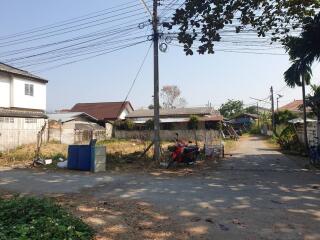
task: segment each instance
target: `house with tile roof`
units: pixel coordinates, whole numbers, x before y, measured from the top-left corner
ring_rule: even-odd
[[[188,108],[162,109],[160,109],[160,121],[161,129],[188,129],[188,123],[190,119],[190,116],[197,116],[199,120],[199,127],[202,128],[209,127],[209,125],[223,121],[223,116],[217,111],[210,107],[190,107]],[[152,120],[154,115],[154,110],[146,109],[138,109],[128,114],[125,118],[131,120],[137,124],[145,124],[148,120]]]
[[[111,139],[113,131],[113,125],[114,121],[123,119],[127,118],[125,117],[134,110],[129,100],[124,102],[107,102],[85,103],[78,103],[73,106],[70,110],[70,112],[83,112],[97,119],[100,125],[104,126],[106,131],[106,137]]]
[[[287,110],[298,114],[302,114],[302,112],[303,100],[295,100],[285,105],[281,106],[278,110],[279,111],[283,111]],[[310,112],[311,111],[308,107],[307,110],[307,112]]]
[[[46,123],[47,122],[45,113],[46,107],[46,86],[48,81],[38,76],[32,74],[28,72],[0,62],[0,152],[9,149],[14,148],[23,144],[33,143],[36,142],[37,134]]]
[[[73,112],[84,112],[98,119],[98,121],[103,122],[111,122],[120,119],[125,119],[125,118],[129,113],[133,111],[133,107],[129,101],[125,101],[127,102],[107,102],[85,103],[78,103],[73,106],[70,111]]]

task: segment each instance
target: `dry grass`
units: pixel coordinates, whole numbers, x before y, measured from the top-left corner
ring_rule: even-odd
[[[152,160],[153,152],[153,147],[151,147],[147,153],[143,156],[141,156],[143,152],[147,149],[151,142],[150,141],[130,140],[121,140],[114,139],[98,142],[98,144],[106,146],[107,156],[107,170],[126,171],[138,170],[142,171],[154,168],[158,168],[158,164],[157,164]],[[168,145],[173,144],[166,142],[162,144],[163,149],[166,149]]]
[[[153,152],[153,147],[151,147],[147,153],[142,157],[141,155],[149,145],[150,141],[111,139],[113,140],[108,140],[99,142],[96,144],[106,146],[107,156],[107,170],[116,171],[147,171],[157,169],[159,169],[159,164],[152,160]],[[5,167],[23,167],[30,166],[35,156],[36,144],[28,144],[11,151],[2,153],[0,156],[0,166]],[[45,168],[56,168],[56,160],[60,157],[67,159],[67,151],[68,145],[56,143],[57,142],[49,142],[51,143],[44,144],[41,149],[41,157],[45,159],[54,159],[54,164],[45,166]],[[162,147],[165,153],[163,157],[164,159],[169,158],[167,148],[168,146],[174,144],[171,142],[163,142]],[[226,141],[226,152],[234,148],[236,143],[233,141]],[[204,144],[199,142],[201,147]]]
[[[36,144],[27,144],[29,145],[24,145],[13,150],[8,151],[0,154],[0,166],[5,167],[17,167],[17,166],[21,167],[30,166],[32,163],[35,156]],[[45,159],[52,159],[56,160],[60,157],[66,158],[67,156],[67,145],[53,142],[52,142],[44,144],[41,148],[41,157]]]

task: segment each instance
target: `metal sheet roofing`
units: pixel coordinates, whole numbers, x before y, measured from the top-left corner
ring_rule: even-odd
[[[14,67],[0,62],[0,72],[3,72],[20,76],[28,78],[28,79],[40,82],[46,83],[49,81],[38,76],[32,74],[28,72]]]
[[[73,108],[69,111],[74,112],[84,112],[94,117],[100,121],[109,120],[117,120],[124,109],[127,108],[133,110],[131,103],[127,101],[128,102],[108,102],[88,103],[79,103],[73,106]]]
[[[84,116],[93,120],[93,121],[97,121],[97,119],[90,115],[86,113],[82,112],[69,112],[65,113],[58,113],[48,114],[48,116],[49,120],[60,121],[63,123],[66,122],[71,121],[81,116]]]
[[[209,115],[220,115],[219,113],[212,108],[206,107],[195,107],[193,108],[186,108],[166,109],[160,109],[160,116],[163,117],[172,117],[183,116],[198,115],[202,116]],[[126,118],[134,118],[153,117],[154,115],[154,110],[146,109],[138,109],[128,114]]]
[[[14,109],[0,108],[0,117],[13,117],[30,118],[47,118],[47,117],[43,111],[31,110]]]

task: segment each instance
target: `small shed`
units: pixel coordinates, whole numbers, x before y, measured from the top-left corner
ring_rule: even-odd
[[[104,140],[106,139],[106,132],[105,128],[99,125],[97,119],[84,112],[67,112],[65,113],[60,113],[48,114],[49,122],[48,137],[50,142],[52,140],[67,144],[87,144],[91,139]]]
[[[257,119],[259,119],[259,115],[255,114],[246,113],[242,113],[238,115],[231,119],[230,120],[229,122],[232,124],[235,129],[244,129],[244,130],[251,126],[253,124],[254,124]]]

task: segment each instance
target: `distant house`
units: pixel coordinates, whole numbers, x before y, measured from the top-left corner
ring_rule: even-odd
[[[62,143],[69,144],[87,143],[92,139],[102,140],[106,139],[105,128],[99,125],[97,119],[90,115],[83,112],[69,112],[65,113],[60,113],[48,114],[49,124],[48,135],[48,139],[58,141]]]
[[[73,112],[84,112],[93,117],[97,119],[99,124],[104,126],[106,130],[106,133],[107,137],[111,137],[112,133],[112,125],[114,121],[121,119],[125,119],[127,115],[133,111],[133,107],[129,101],[125,101],[127,102],[109,102],[87,103],[79,103],[73,106],[70,111]]]
[[[300,115],[303,113],[302,108],[303,104],[303,100],[295,100],[285,105],[280,107],[278,110],[279,111],[283,111],[287,110]],[[310,112],[311,111],[308,107],[307,110],[307,112]]]
[[[47,122],[45,113],[46,107],[46,85],[48,81],[42,78],[20,69],[15,68],[6,64],[0,63],[0,152],[9,149],[14,148],[23,144],[34,143],[37,139],[37,134],[46,123]]]
[[[234,117],[229,121],[234,127],[236,129],[246,128],[251,126],[258,118],[259,120],[259,115],[255,114],[246,113],[242,113]]]
[[[199,128],[203,128],[210,127],[212,124],[223,121],[223,116],[221,116],[219,112],[214,110],[213,108],[207,107],[195,107],[193,108],[188,108],[166,109],[160,109],[160,119],[161,129],[165,130],[184,129],[188,129],[188,123],[190,119],[190,116],[197,116],[199,119]],[[140,109],[132,112],[127,115],[126,118],[131,120],[137,124],[145,124],[148,120],[152,120],[154,116],[154,110],[144,109]]]

